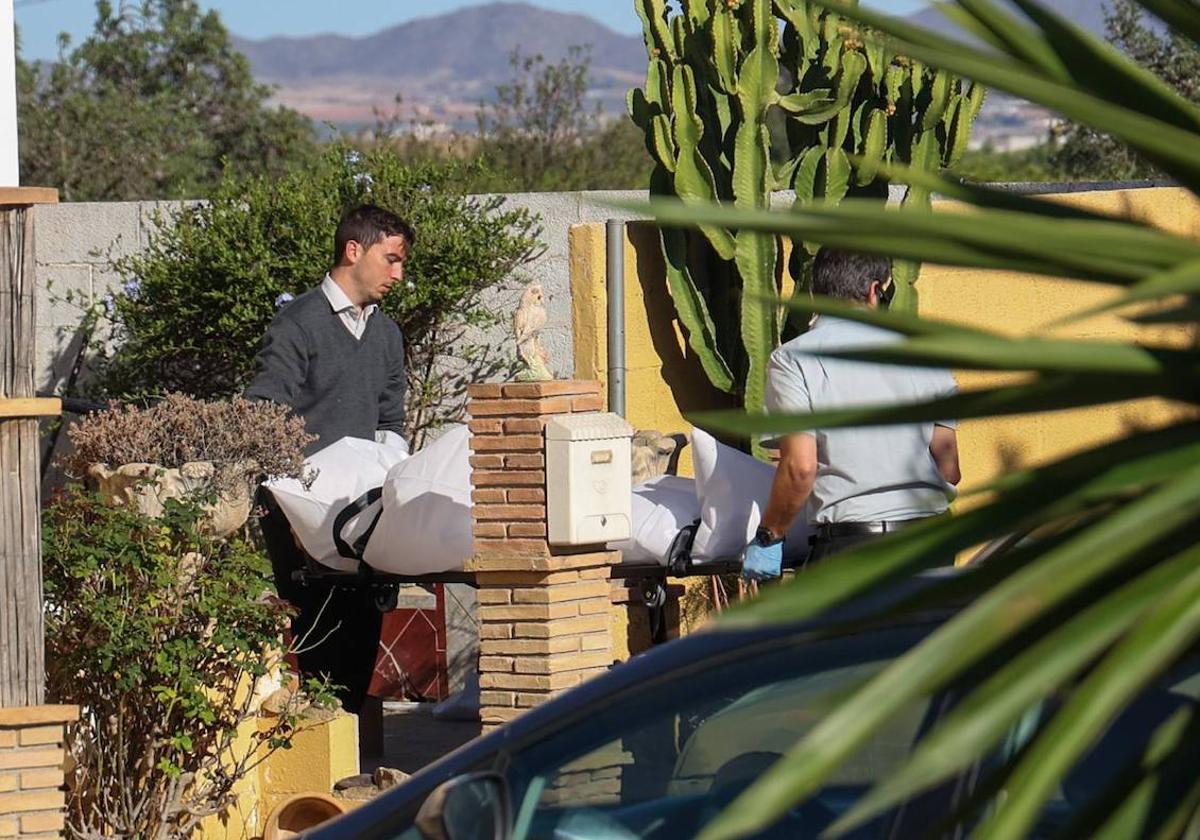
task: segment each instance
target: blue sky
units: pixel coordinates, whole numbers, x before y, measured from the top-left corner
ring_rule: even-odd
[[[369,34],[413,18],[431,16],[467,6],[486,4],[486,0],[304,0],[200,0],[201,7],[219,9],[230,31],[245,37],[261,38],[277,35],[308,35],[327,32],[349,35]],[[76,42],[91,30],[95,8],[95,0],[15,0],[15,15],[21,38],[23,56],[28,59],[51,58],[56,55],[56,36],[61,31],[67,31]],[[588,14],[618,31],[637,33],[640,27],[630,0],[525,0],[536,5],[556,10]],[[873,5],[901,15],[913,11],[926,4],[921,0],[866,0]]]

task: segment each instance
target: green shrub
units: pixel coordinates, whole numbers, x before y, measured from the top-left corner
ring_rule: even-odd
[[[256,715],[254,694],[246,689],[278,667],[287,612],[264,595],[270,591],[269,563],[244,540],[213,541],[199,529],[202,499],[166,500],[164,517],[155,520],[72,487],[59,493],[45,511],[43,540],[48,694],[56,702],[80,705],[82,715],[67,737],[74,768],[69,773],[68,828],[74,836],[187,837],[204,817],[224,811],[234,800],[234,785],[271,751],[289,745],[289,736],[301,723],[299,692],[269,725],[256,728],[248,743],[236,741],[239,725]],[[309,683],[309,698],[320,708],[331,702],[326,685]]]
[[[126,398],[175,390],[206,399],[239,393],[253,376],[253,357],[282,296],[297,294],[319,282],[331,265],[334,230],[343,211],[367,201],[395,210],[416,225],[418,240],[407,266],[409,281],[393,290],[381,305],[403,328],[408,352],[410,433],[416,435],[455,416],[453,398],[466,382],[501,373],[513,364],[509,349],[482,342],[476,329],[498,323],[497,313],[485,306],[484,291],[507,283],[518,268],[540,253],[538,220],[526,211],[505,209],[502,198],[471,198],[461,188],[479,165],[462,163],[408,165],[387,149],[360,151],[336,143],[315,163],[283,178],[226,176],[208,202],[184,206],[157,219],[158,228],[142,252],[114,260],[111,267],[123,278],[123,291],[105,301],[112,334],[99,358],[97,386],[103,396]]]

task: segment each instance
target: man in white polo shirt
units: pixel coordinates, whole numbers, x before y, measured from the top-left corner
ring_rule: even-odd
[[[807,430],[779,440],[780,457],[769,503],[756,536],[743,553],[743,576],[752,580],[767,580],[781,575],[783,538],[796,515],[806,515],[814,530],[810,562],[947,510],[960,477],[954,421],[882,426]],[[859,406],[916,403],[954,394],[957,388],[949,371],[833,358],[821,354],[897,341],[901,336],[876,327],[821,315],[808,332],[778,348],[770,358],[765,409],[774,413],[808,413]],[[892,283],[888,259],[825,248],[818,253],[813,264],[813,292],[872,308],[888,305]]]

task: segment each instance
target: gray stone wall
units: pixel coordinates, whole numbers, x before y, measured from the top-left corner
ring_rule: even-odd
[[[153,228],[152,217],[155,210],[169,211],[177,205],[167,202],[123,202],[115,203],[73,203],[38,207],[36,233],[37,280],[39,292],[36,341],[39,364],[37,384],[40,393],[57,393],[64,385],[79,350],[78,328],[86,306],[101,305],[105,295],[119,290],[121,279],[107,270],[109,259],[143,249]],[[525,283],[540,282],[546,295],[548,321],[543,337],[555,372],[568,377],[573,371],[568,235],[570,225],[631,216],[605,206],[606,201],[645,199],[645,193],[633,192],[518,194],[508,196],[507,206],[529,209],[541,216],[546,251],[540,258],[518,271],[507,287],[494,290],[488,302],[500,312],[512,311]],[[506,324],[497,329],[471,338],[511,344]]]

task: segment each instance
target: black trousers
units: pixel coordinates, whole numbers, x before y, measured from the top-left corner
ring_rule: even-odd
[[[305,557],[296,544],[289,524],[270,491],[260,486],[256,501],[261,512],[259,521],[272,567],[278,593],[297,609],[291,627],[301,673],[307,677],[327,677],[335,686],[335,692],[347,711],[357,714],[362,707],[372,678],[380,640],[383,614],[376,608],[372,589],[331,586],[327,584],[301,584],[292,580],[292,571],[304,567]]]

